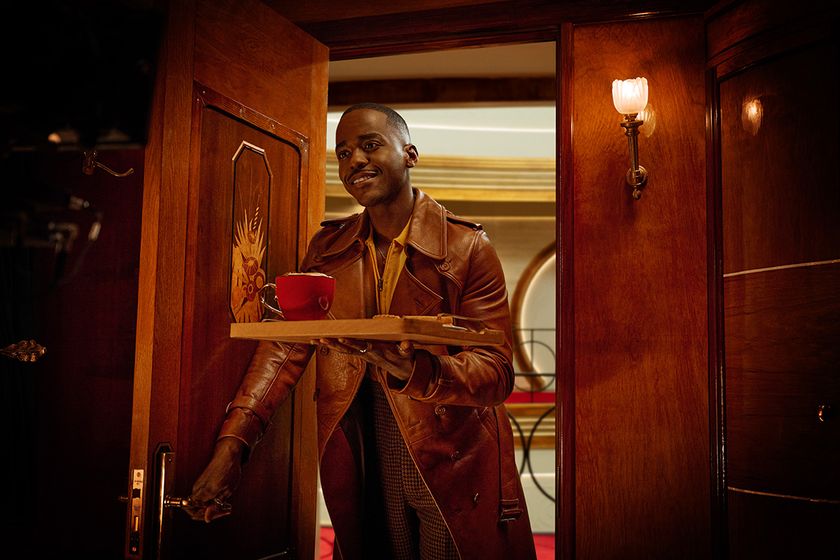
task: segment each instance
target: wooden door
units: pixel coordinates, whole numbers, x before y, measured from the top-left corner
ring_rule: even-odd
[[[242,484],[233,498],[233,515],[208,525],[192,521],[180,511],[160,507],[164,497],[185,497],[210,456],[223,416],[248,363],[254,344],[229,339],[230,323],[260,320],[255,290],[276,275],[296,268],[323,213],[323,167],[325,146],[327,49],[259,1],[171,1],[146,152],[137,336],[128,491],[131,497],[126,518],[126,558],[310,558],[314,556],[316,492],[313,379],[307,374],[290,401],[275,413],[271,427],[250,458]]]
[[[840,153],[837,131],[840,117],[836,104],[814,103],[832,97],[840,84],[835,70],[840,64],[840,42],[835,31],[840,15],[836,5],[806,6],[793,11],[787,3],[764,1],[722,3],[707,16],[708,82],[713,127],[710,139],[716,172],[711,183],[717,226],[717,312],[720,328],[716,371],[720,371],[718,454],[726,461],[719,465],[726,507],[720,553],[734,560],[750,558],[840,558],[840,543],[836,529],[840,521],[840,428],[836,414],[840,396],[840,194],[837,188],[840,177],[836,163]]]

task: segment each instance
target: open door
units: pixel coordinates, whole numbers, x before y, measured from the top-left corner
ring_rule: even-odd
[[[255,290],[278,274],[296,269],[322,216],[328,49],[257,0],[171,0],[156,87],[145,164],[139,288],[125,558],[313,558],[315,545],[316,471],[315,423],[312,374],[305,375],[294,395],[275,415],[272,426],[246,465],[243,483],[233,498],[233,514],[210,525],[190,521],[184,513],[167,506],[189,495],[192,483],[208,461],[225,412],[248,363],[255,344],[229,339],[230,323],[260,320]]]

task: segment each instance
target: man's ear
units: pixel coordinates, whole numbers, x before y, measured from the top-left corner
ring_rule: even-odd
[[[415,167],[419,160],[419,152],[415,145],[411,144],[407,144],[404,148],[407,160],[406,164],[408,168]]]

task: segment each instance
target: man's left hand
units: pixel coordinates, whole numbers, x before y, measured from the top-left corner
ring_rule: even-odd
[[[398,379],[405,381],[412,375],[414,364],[414,347],[412,342],[407,340],[396,342],[369,341],[356,339],[342,338],[323,338],[310,341],[313,345],[324,346],[333,350],[359,357],[371,364],[382,368]]]

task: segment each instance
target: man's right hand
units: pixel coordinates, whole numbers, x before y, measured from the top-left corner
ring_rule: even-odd
[[[208,465],[193,485],[192,492],[189,498],[189,505],[183,508],[194,520],[209,522],[230,514],[231,510],[227,501],[236,489],[240,481],[242,472],[242,455],[244,451],[244,444],[235,438],[227,437],[221,439],[217,442],[211,459]]]

